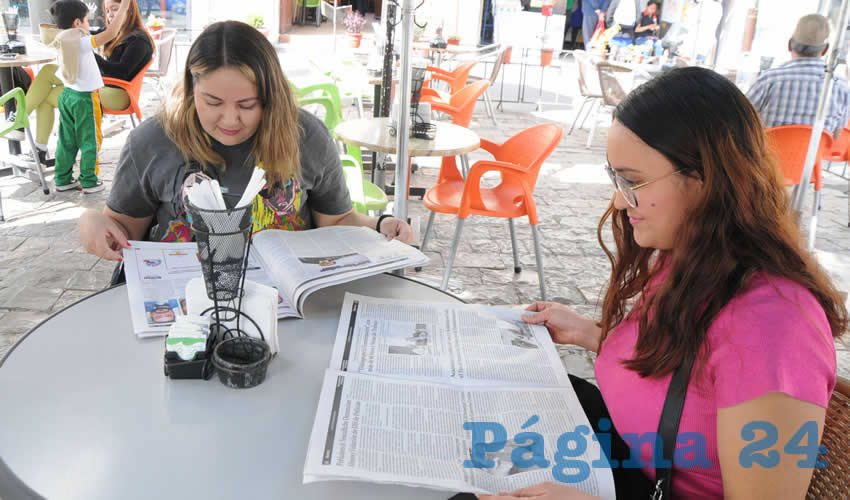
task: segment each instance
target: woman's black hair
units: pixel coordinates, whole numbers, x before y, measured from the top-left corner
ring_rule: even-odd
[[[759,117],[747,99],[731,81],[714,71],[700,67],[674,68],[642,85],[629,94],[615,109],[613,117],[635,134],[647,145],[661,153],[686,175],[702,179],[704,175],[701,151],[695,145],[706,139],[717,139],[728,134],[734,137],[748,137],[752,127],[759,124]]]
[[[83,20],[87,17],[89,10],[85,3],[79,0],[58,0],[51,5],[49,11],[59,29],[68,29],[72,28],[75,20]]]

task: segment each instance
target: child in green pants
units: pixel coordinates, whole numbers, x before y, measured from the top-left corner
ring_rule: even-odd
[[[58,98],[58,106],[60,118],[59,135],[55,160],[54,181],[58,192],[82,187],[83,194],[103,191],[103,184],[98,178],[98,153],[102,138],[101,129],[101,108],[97,92],[104,84],[94,56],[94,49],[115,37],[122,22],[111,23],[105,31],[93,36],[89,34],[88,7],[79,0],[59,0],[51,6],[50,11],[62,32],[57,35],[52,45],[59,47],[59,60],[64,88]],[[73,166],[78,150],[80,154],[80,173],[78,181],[73,178]],[[118,21],[122,20],[132,2],[122,2],[116,17]]]

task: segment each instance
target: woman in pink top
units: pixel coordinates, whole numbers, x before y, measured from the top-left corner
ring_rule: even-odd
[[[603,230],[612,231],[615,248],[604,247],[613,269],[602,307],[602,321],[584,318],[559,303],[534,303],[525,321],[545,324],[556,343],[579,345],[598,353],[595,370],[604,405],[619,436],[641,449],[629,452],[643,460],[644,484],[617,480],[618,498],[649,498],[643,486],[655,478],[650,445],[631,437],[656,431],[673,370],[688,357],[695,358],[678,431],[677,447],[705,451],[678,456],[673,465],[673,498],[803,498],[807,490],[815,457],[826,410],[836,378],[836,357],[833,339],[848,328],[848,315],[838,293],[807,251],[791,215],[782,177],[769,151],[758,113],[735,85],[711,70],[684,67],[664,74],[636,89],[616,108],[609,135],[607,171],[617,189],[598,227],[600,243]],[[480,498],[588,499],[588,495],[565,484],[547,483],[508,494]],[[683,441],[681,433],[698,433]]]

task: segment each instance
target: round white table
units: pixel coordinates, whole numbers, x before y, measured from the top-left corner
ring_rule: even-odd
[[[240,390],[228,388],[215,378],[208,380],[171,380],[163,376],[163,338],[138,340],[133,333],[125,286],[117,287],[95,294],[52,316],[29,333],[0,362],[0,491],[2,499],[39,498],[25,495],[28,488],[47,498],[123,499],[393,499],[447,499],[452,493],[425,489],[351,481],[302,484],[303,466],[324,372],[328,366],[345,291],[381,297],[459,303],[454,296],[414,281],[391,275],[380,275],[318,291],[306,301],[305,318],[279,321],[280,352],[270,365],[266,380],[255,388]]]
[[[454,156],[474,151],[480,147],[480,139],[478,135],[467,128],[443,122],[432,122],[437,126],[434,140],[410,138],[408,148],[410,157],[421,156]],[[341,123],[334,129],[334,133],[343,143],[364,147],[370,150],[387,153],[395,153],[397,144],[395,136],[390,134],[391,118],[370,118],[351,120]]]

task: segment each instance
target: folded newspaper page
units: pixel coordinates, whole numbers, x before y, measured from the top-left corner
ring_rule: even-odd
[[[550,481],[562,481],[591,494],[608,499],[615,499],[613,476],[599,444],[591,435],[590,425],[571,386],[561,387],[503,387],[469,386],[383,377],[328,370],[325,375],[304,469],[304,482],[347,479],[425,487],[450,491],[495,494]],[[499,427],[504,431],[483,432]]]
[[[310,294],[322,288],[401,268],[425,265],[429,259],[416,249],[397,240],[388,241],[383,235],[367,227],[335,226],[302,231],[266,230],[253,234],[246,279],[273,287],[279,291],[278,318],[302,317],[303,303]],[[128,294],[135,333],[140,336],[164,336],[178,315],[186,315],[185,286],[192,278],[202,276],[196,243],[168,243],[132,241],[131,248],[123,249]]]
[[[257,258],[270,273],[273,281],[278,283],[283,296],[300,314],[304,301],[312,292],[325,287],[400,268],[425,265],[429,259],[418,250],[397,240],[387,240],[385,236],[370,228],[349,226],[332,226],[303,231],[266,230],[253,235]]]
[[[439,380],[448,383],[474,384],[570,386],[567,373],[546,328],[539,325],[529,325],[521,319],[521,311],[495,307],[450,303],[428,303],[376,298],[347,293],[343,303],[330,366],[334,370],[399,377]]]

